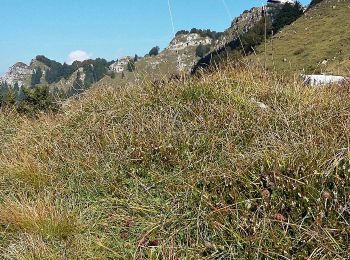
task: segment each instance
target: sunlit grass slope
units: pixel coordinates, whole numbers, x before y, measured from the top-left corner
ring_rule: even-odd
[[[344,259],[350,256],[349,251],[350,234],[349,185],[350,86],[332,86],[314,89],[273,75],[267,75],[254,68],[224,68],[198,79],[191,79],[184,83],[174,82],[160,86],[146,82],[131,86],[96,86],[78,101],[74,101],[58,115],[42,115],[37,119],[27,119],[6,111],[0,113],[1,138],[0,145],[0,255],[9,259],[281,259]]]
[[[338,75],[345,75],[350,76],[350,20],[349,16],[350,12],[350,0],[325,0],[305,13],[306,14],[291,25],[286,27],[280,32],[274,36],[272,40],[268,42],[267,49],[267,64],[270,69],[275,69],[289,73],[301,72],[302,73],[328,73]],[[265,60],[264,46],[260,46],[258,58],[263,64]]]

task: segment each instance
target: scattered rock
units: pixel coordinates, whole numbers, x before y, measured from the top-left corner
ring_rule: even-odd
[[[256,104],[259,108],[264,109],[268,109],[268,106],[262,102],[258,101],[257,101],[253,98],[252,97],[251,101]]]

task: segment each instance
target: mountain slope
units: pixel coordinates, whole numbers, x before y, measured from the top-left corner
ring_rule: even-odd
[[[267,66],[271,69],[275,69],[289,73],[299,72],[304,73],[329,73],[339,75],[350,75],[350,21],[349,17],[350,11],[350,0],[324,0],[306,12],[304,16],[299,19],[293,24],[288,26],[270,40],[267,46]],[[262,65],[265,61],[264,45],[258,49],[259,54],[258,57]]]
[[[143,77],[148,76],[152,81],[160,80],[176,75],[189,74],[193,65],[197,62],[199,58],[196,53],[198,46],[205,46],[209,49],[208,52],[214,49],[216,45],[220,44],[221,38],[217,37],[221,34],[216,35],[216,32],[212,32],[208,30],[202,31],[203,30],[192,29],[192,31],[179,31],[171,41],[168,46],[157,55],[145,55],[145,57],[139,57],[135,63],[135,67],[133,71],[127,70],[127,60],[133,60],[130,58],[126,58],[111,65],[111,67],[115,66],[115,70],[117,70],[117,75],[114,80],[115,83],[129,82],[133,82],[141,76]],[[122,69],[118,65],[119,63],[123,64]]]
[[[46,84],[50,85],[52,89],[59,86],[60,87],[64,86],[66,88],[72,86],[65,81],[67,80],[52,83],[48,84],[48,83],[45,78],[46,71],[52,69],[52,68],[43,62],[43,59],[47,60],[51,62],[56,62],[51,60],[50,60],[43,56],[37,56],[36,58],[32,59],[29,65],[21,62],[14,64],[4,76],[0,77],[0,83],[6,84],[10,87],[13,87],[16,83],[20,86],[31,87],[31,82],[32,76],[36,70],[40,68],[42,72],[42,74],[37,84]]]
[[[262,72],[256,67],[241,68],[237,66],[182,83],[175,82],[159,87],[142,79],[138,84],[125,86],[107,85],[102,81],[79,100],[71,102],[60,114],[42,115],[36,120],[16,115],[11,111],[0,112],[0,130],[7,135],[0,140],[0,253],[6,259],[65,259],[273,259],[281,257],[292,259],[349,259],[349,171],[350,93],[346,85],[315,89]]]

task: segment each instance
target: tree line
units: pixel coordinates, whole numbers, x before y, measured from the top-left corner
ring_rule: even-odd
[[[61,98],[66,98],[82,92],[89,88],[92,84],[97,82],[103,78],[107,74],[108,68],[114,61],[108,62],[104,59],[96,58],[98,59],[92,60],[92,59],[80,62],[81,61],[76,61],[69,65],[66,63],[62,64],[56,61],[49,59],[41,55],[36,57],[36,60],[46,65],[47,69],[44,71],[39,66],[35,69],[31,77],[30,87],[33,88],[40,84],[50,84],[57,83],[63,79],[67,80],[76,72],[76,76],[71,87],[65,92],[61,91],[54,87],[54,93]],[[84,77],[82,77],[82,72],[84,73]]]
[[[223,36],[226,33],[220,32],[212,31],[209,29],[202,29],[192,28],[190,31],[186,30],[181,30],[176,33],[175,36],[185,35],[191,33],[196,33],[200,35],[202,37],[208,37],[212,39],[216,40]]]
[[[9,86],[6,82],[0,84],[0,109],[7,108],[13,109],[17,110],[17,112],[26,114],[30,116],[36,116],[38,112],[43,111],[48,112],[46,111],[56,112],[59,108],[56,102],[53,94],[49,92],[49,87],[44,85],[33,88],[27,87],[20,87],[18,83],[15,83],[14,87]]]
[[[108,62],[104,59],[96,58],[98,59],[92,60],[92,59],[80,62],[81,61],[76,61],[69,65],[66,63],[62,64],[56,61],[48,59],[44,56],[40,55],[35,58],[42,63],[47,66],[44,74],[40,67],[36,68],[33,73],[31,79],[31,87],[38,85],[42,80],[43,75],[45,75],[44,79],[46,83],[51,84],[56,83],[63,79],[67,80],[77,71],[82,68],[86,76],[85,78],[84,85],[89,86],[94,83],[100,80],[106,73],[110,64],[115,61]]]
[[[112,62],[108,62],[104,59],[89,60],[81,62],[75,62],[71,65],[58,63],[43,56],[37,56],[36,59],[46,65],[47,69],[44,71],[39,67],[35,68],[32,74],[29,87],[19,86],[18,81],[12,86],[10,86],[5,82],[0,83],[0,108],[8,107],[15,108],[18,112],[33,115],[40,111],[56,111],[58,108],[57,101],[62,100],[77,94],[81,93],[103,78],[107,74],[108,68]],[[50,89],[50,88],[47,84],[57,83],[63,78],[67,79],[71,77],[76,71],[76,76],[71,87],[66,92],[56,87]]]

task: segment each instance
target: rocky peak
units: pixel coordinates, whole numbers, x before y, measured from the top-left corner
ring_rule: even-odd
[[[211,45],[213,41],[214,40],[209,37],[202,37],[200,34],[196,33],[190,33],[186,34],[181,34],[177,36],[171,41],[169,46],[168,49],[174,51],[184,50],[187,47],[191,47],[201,45],[199,44],[206,45]]]
[[[9,68],[9,70],[4,76],[0,77],[0,81],[6,83],[10,86],[14,86],[16,82],[21,86],[23,85],[23,81],[24,81],[33,73],[33,69],[31,67],[24,63],[20,62],[16,63],[16,64]]]
[[[256,24],[263,18],[264,12],[263,7],[253,7],[252,9],[244,11],[243,13],[232,21],[231,27],[226,30],[227,35],[235,37],[236,36],[242,33],[246,32]]]
[[[43,72],[50,67],[48,67],[48,66],[43,63],[43,62],[38,60],[35,58],[36,59],[32,59],[30,64],[29,67],[33,70],[38,69],[36,68],[40,68]]]

